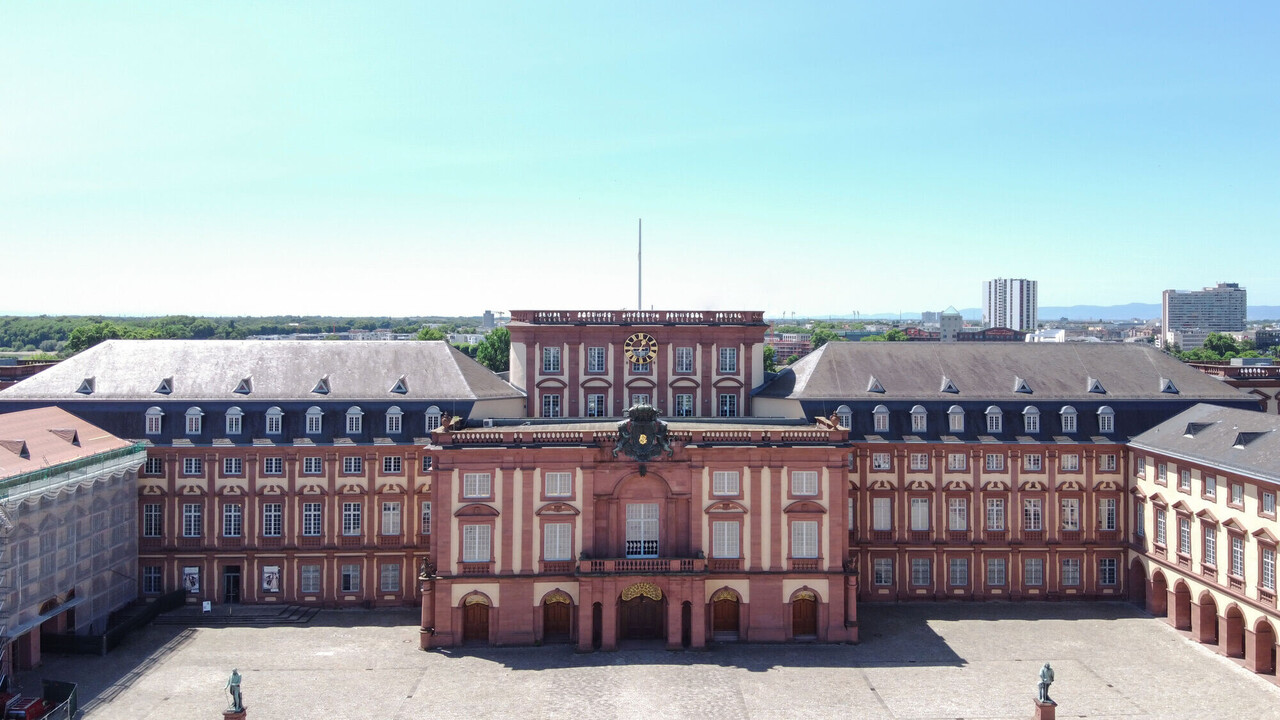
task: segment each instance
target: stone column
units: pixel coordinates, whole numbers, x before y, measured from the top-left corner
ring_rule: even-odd
[[[857,595],[857,586],[858,576],[851,574],[845,574],[845,598],[844,596],[846,639],[850,642],[858,642]]]
[[[671,650],[677,650],[682,649],[682,624],[683,604],[679,595],[668,593],[667,598],[667,618],[666,649]]]
[[[435,605],[435,577],[420,580],[422,594],[421,605],[420,648],[426,650],[433,646]]]

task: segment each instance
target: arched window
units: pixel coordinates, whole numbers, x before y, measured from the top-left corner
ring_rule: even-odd
[[[911,410],[911,416],[912,432],[921,433],[927,432],[927,412],[923,406],[919,405],[915,405]]]
[[[1099,432],[1106,434],[1114,433],[1114,422],[1115,414],[1113,409],[1108,406],[1101,406],[1097,412],[1099,423]]]
[[[986,420],[987,432],[992,433],[999,433],[1003,432],[1003,413],[999,407],[992,405],[985,410]]]
[[[243,412],[239,407],[233,406],[226,411],[225,416],[225,433],[228,435],[239,435],[242,431],[242,424]]]
[[[358,434],[362,432],[362,418],[364,413],[359,406],[351,406],[346,413],[346,434]]]
[[[401,410],[398,406],[391,406],[386,413],[386,420],[385,425],[387,434],[398,434],[402,432],[402,418],[403,414]]]
[[[840,426],[846,428],[852,428],[852,410],[846,405],[840,405],[835,412]]]
[[[306,412],[306,434],[311,435],[322,433],[322,425],[323,411],[317,406],[312,406]]]
[[[199,435],[202,431],[202,423],[203,411],[198,407],[190,407],[185,414],[185,420],[186,434],[191,435]]]
[[[959,405],[953,405],[947,410],[949,429],[952,432],[964,432],[964,411]]]
[[[283,412],[278,406],[272,406],[266,412],[266,434],[271,435],[278,435],[282,433],[282,424]]]
[[[426,412],[426,428],[428,433],[440,427],[442,416],[442,412],[438,407],[433,405],[428,408]]]
[[[1028,406],[1023,410],[1024,424],[1024,431],[1028,433],[1040,433],[1040,413],[1038,409],[1033,406]]]
[[[148,409],[145,414],[145,431],[147,435],[156,435],[161,433],[163,412],[159,407],[153,406]]]
[[[1062,431],[1065,433],[1073,433],[1077,432],[1077,412],[1073,407],[1068,405],[1063,407],[1060,412]]]
[[[877,405],[873,411],[873,415],[874,431],[879,433],[884,432],[888,432],[889,428],[889,411],[887,407],[883,405]]]

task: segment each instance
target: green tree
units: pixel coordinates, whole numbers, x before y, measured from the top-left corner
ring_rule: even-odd
[[[446,334],[436,328],[426,327],[420,330],[417,335],[417,340],[446,340]]]
[[[789,365],[793,364],[799,360],[799,357],[795,354],[791,354],[786,360],[786,364]]]
[[[763,349],[763,356],[764,368],[766,372],[775,372],[777,368],[776,365],[776,347],[769,345],[765,345]]]
[[[909,336],[902,330],[894,328],[885,333],[885,340],[893,342],[898,342],[909,341]]]
[[[811,337],[812,345],[815,350],[832,341],[841,341],[843,338],[830,329],[820,328],[813,331]]]
[[[493,372],[504,372],[509,370],[510,336],[509,331],[505,328],[496,328],[488,334],[483,342],[478,345],[475,355],[476,360]]]
[[[108,339],[115,339],[137,336],[132,330],[115,324],[109,321],[104,321],[91,324],[78,326],[72,330],[64,350],[68,355],[75,354],[98,344]]]

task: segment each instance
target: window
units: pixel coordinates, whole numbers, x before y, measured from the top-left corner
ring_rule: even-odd
[[[913,531],[928,531],[930,528],[929,498],[910,498],[910,529]]]
[[[185,422],[186,434],[191,435],[199,435],[202,431],[202,423],[203,411],[198,407],[191,407],[185,414]]]
[[[925,471],[929,470],[929,457],[927,453],[910,453],[910,469],[914,471]]]
[[[1261,512],[1270,515],[1275,515],[1276,511],[1276,497],[1274,492],[1261,492]]]
[[[1243,485],[1234,483],[1230,484],[1230,502],[1232,505],[1241,506],[1243,505]]]
[[[1202,479],[1203,485],[1203,495],[1207,498],[1216,498],[1216,478],[1211,475],[1204,475]]]
[[[1190,555],[1191,532],[1191,526],[1190,519],[1186,517],[1178,517],[1179,530],[1177,552],[1184,555]]]
[[[383,563],[380,569],[380,590],[384,593],[391,593],[398,592],[400,588],[400,575],[401,565],[398,563]]]
[[[1213,566],[1217,565],[1216,559],[1217,555],[1216,550],[1216,545],[1217,527],[1213,525],[1204,526],[1203,532],[1202,563],[1206,565]]]
[[[925,558],[911,558],[911,584],[915,586],[927,586],[931,584],[931,564],[929,559]]]
[[[399,456],[385,456],[382,460],[382,472],[385,474],[398,474],[402,472],[402,465],[403,459]]]
[[[966,455],[962,453],[950,453],[948,456],[948,471],[965,471],[967,463]]]
[[[382,502],[381,535],[386,536],[397,536],[401,534],[401,503],[395,500],[394,502]]]
[[[793,471],[790,472],[791,478],[791,495],[806,495],[810,496],[818,494],[818,471]]]
[[[1155,511],[1155,537],[1154,542],[1159,545],[1167,545],[1167,519],[1166,510],[1158,507]]]
[[[738,412],[737,408],[738,402],[738,397],[736,393],[723,393],[719,395],[719,415],[722,417],[738,417]]]
[[[542,353],[543,360],[542,365],[542,371],[545,373],[559,373],[561,368],[561,347],[544,347]]]
[[[282,534],[282,503],[267,503],[263,505],[262,517],[263,519],[263,536],[268,537],[280,537]]]
[[[1244,540],[1242,536],[1232,535],[1230,542],[1231,553],[1230,568],[1230,574],[1238,578],[1244,579]]]
[[[893,584],[893,559],[889,558],[875,558],[873,561],[873,583],[878,586],[889,586]]]
[[[606,417],[605,404],[605,394],[589,394],[587,397],[587,402],[586,417]]]
[[[872,470],[886,471],[892,469],[891,456],[889,453],[872,453]]]
[[[321,565],[302,565],[300,568],[300,582],[299,589],[301,593],[319,593],[321,581]]]
[[[203,464],[201,458],[193,457],[188,457],[183,459],[183,474],[189,476],[197,476],[203,474]]]
[[[1117,468],[1117,458],[1115,454],[1103,454],[1099,456],[1099,470],[1105,472],[1114,472]]]
[[[874,432],[881,433],[888,432],[889,428],[889,410],[883,405],[878,405],[873,411],[873,426]]]
[[[1191,478],[1191,471],[1183,468],[1179,473],[1179,477],[1178,490],[1182,492],[1190,493],[1192,485]]]
[[[1035,498],[1024,499],[1023,518],[1023,531],[1039,531],[1043,530],[1042,523],[1043,516],[1041,499]]]
[[[675,394],[675,417],[690,417],[694,416],[694,396],[691,394]]]
[[[990,406],[986,412],[986,416],[987,432],[992,433],[998,433],[1002,432],[1002,425],[1003,415],[1001,410],[994,406]]]
[[[341,565],[341,578],[340,591],[344,593],[355,593],[360,591],[360,565],[356,563]]]
[[[848,532],[853,533],[856,529],[856,512],[855,499],[851,497],[847,499],[847,506]]]
[[[873,513],[872,524],[872,530],[884,532],[892,530],[892,499],[883,497],[872,498],[872,509]]]
[[[693,373],[694,353],[692,347],[677,347],[675,358],[675,373],[684,374]]]
[[[229,504],[223,506],[223,524],[222,533],[223,537],[233,538],[242,536],[243,509],[241,505],[237,504]]]
[[[1038,472],[1042,470],[1043,464],[1042,455],[1034,453],[1024,455],[1024,470],[1034,472]]]
[[[548,472],[544,474],[544,495],[551,497],[572,496],[572,473],[568,472]]]
[[[964,431],[964,414],[962,409],[958,406],[952,406],[948,411],[948,420],[950,432],[959,433]]]
[[[463,498],[486,498],[491,496],[491,477],[490,473],[464,473],[463,478]]]
[[[392,435],[402,433],[402,422],[403,414],[399,407],[394,406],[388,409],[385,418],[385,430],[387,434]]]
[[[1108,434],[1114,432],[1114,412],[1110,407],[1104,406],[1098,410],[1099,430],[1100,433]]]
[[[234,475],[238,476],[243,474],[243,462],[242,458],[223,458],[223,475]]]
[[[1062,430],[1065,433],[1073,433],[1077,431],[1077,413],[1072,406],[1067,406],[1062,409],[1060,414],[1061,418]]]
[[[992,558],[987,560],[986,567],[986,581],[988,586],[997,587],[1005,586],[1006,580],[1006,561],[1002,558]]]
[[[988,453],[985,457],[985,466],[987,471],[995,471],[1000,472],[1004,470],[1005,461],[1005,457],[1003,454],[995,453]]]
[[[303,474],[321,474],[323,470],[323,461],[321,457],[311,457],[303,457]]]
[[[143,569],[143,594],[158,594],[162,592],[162,568],[159,566],[145,566]]]
[[[239,435],[242,431],[242,423],[243,413],[239,407],[231,407],[226,411],[225,418],[225,434],[230,435]]]
[[[1275,576],[1276,564],[1276,552],[1274,548],[1268,547],[1263,547],[1261,551],[1261,579],[1260,581],[1262,589],[1269,591],[1274,592],[1276,588]]]
[[[561,395],[557,393],[544,393],[542,396],[542,417],[556,418],[561,416]]]
[[[722,495],[735,496],[740,494],[740,473],[737,471],[715,471],[713,474],[713,482],[712,493],[715,495]]]
[[[1061,470],[1065,472],[1074,472],[1079,470],[1079,455],[1074,453],[1066,453],[1061,456]]]
[[[1099,517],[1098,517],[1099,529],[1103,531],[1115,531],[1117,528],[1117,500],[1114,498],[1099,498]]]
[[[143,514],[142,533],[143,537],[162,537],[163,533],[163,521],[162,506],[159,504],[145,504],[143,508]]]
[[[360,536],[362,528],[362,512],[361,503],[357,502],[344,502],[342,510],[342,532],[344,536]]]
[[[1005,531],[1005,502],[1003,498],[988,498],[986,501],[986,529],[990,531]]]
[[[606,347],[589,347],[587,350],[587,367],[586,371],[589,373],[602,373],[606,372]]]
[[[969,568],[968,559],[964,558],[950,558],[949,565],[948,582],[950,586],[957,586],[962,587],[969,585],[968,572]]]
[[[659,507],[657,503],[628,503],[626,507],[625,552],[627,557],[658,557]]]
[[[363,472],[363,458],[359,456],[345,456],[343,459],[343,474],[359,474]]]
[[[463,562],[489,562],[491,558],[490,546],[491,534],[491,527],[487,525],[463,525]]]
[[[429,433],[441,427],[443,412],[436,406],[430,406],[425,413],[426,431]]]
[[[164,414],[162,410],[158,407],[150,407],[145,414],[145,434],[152,435],[160,434],[162,430],[162,418]]]
[[[278,475],[283,473],[283,457],[267,457],[263,459],[263,473],[269,475]]]
[[[714,521],[712,525],[712,558],[736,559],[740,557],[740,523],[736,521]]]
[[[948,501],[948,529],[951,531],[968,531],[968,524],[967,501],[965,498],[950,498]]]
[[[1040,433],[1040,414],[1037,408],[1029,406],[1023,410],[1024,426],[1024,432],[1029,433]]]
[[[1079,499],[1073,498],[1064,498],[1061,502],[1061,522],[1062,530],[1067,531],[1078,531],[1080,528],[1080,503]]]
[[[1159,463],[1157,466],[1155,482],[1161,485],[1167,485],[1167,466],[1163,463]]]
[[[319,407],[313,406],[306,411],[306,434],[311,435],[322,433],[322,422],[323,412]]]
[[[265,431],[267,435],[278,435],[282,433],[282,423],[283,413],[281,409],[273,406],[267,410],[265,415],[266,425]]]
[[[302,532],[303,536],[313,537],[320,536],[322,532],[322,504],[317,502],[308,502],[303,504],[302,527]]]
[[[1036,558],[1024,558],[1024,584],[1028,586],[1040,586],[1044,584],[1043,567],[1044,559]]]
[[[1117,584],[1118,579],[1117,566],[1118,564],[1116,558],[1101,558],[1099,561],[1099,583],[1104,586],[1113,586]]]
[[[835,414],[837,418],[838,426],[846,428],[852,428],[852,423],[853,411],[846,405],[840,405],[836,410]]]
[[[1062,573],[1061,584],[1064,586],[1079,586],[1081,583],[1081,568],[1080,559],[1076,558],[1062,558]]]
[[[655,360],[650,362],[633,362],[631,365],[631,370],[633,374],[647,374],[651,372],[656,365]]]
[[[651,405],[651,396],[647,393],[633,393],[631,397],[631,406],[646,405]]]
[[[148,457],[144,467],[144,474],[149,475],[161,475],[164,471],[164,463],[162,458],[154,457]]]
[[[723,347],[719,349],[719,374],[737,374],[737,348]]]
[[[346,412],[346,434],[358,434],[362,433],[362,423],[363,411],[357,406],[353,406]]]
[[[433,457],[428,455],[422,457],[422,473],[429,473],[433,471]]]
[[[1134,473],[1136,477],[1144,478],[1146,473],[1146,459],[1144,456],[1140,456],[1135,459],[1135,464]]]
[[[1145,503],[1138,501],[1134,504],[1135,528],[1135,536],[1141,538],[1145,537]]]

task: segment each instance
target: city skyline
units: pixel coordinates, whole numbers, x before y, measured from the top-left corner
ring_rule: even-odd
[[[658,308],[759,309],[774,317],[911,312],[980,306],[982,279],[1036,277],[1044,306],[1160,303],[1161,291],[1239,282],[1257,305],[1280,305],[1268,268],[1221,249],[1275,244],[1279,101],[1272,89],[1280,60],[1267,31],[1280,21],[1280,7],[1255,2],[1224,8],[1083,3],[1061,8],[1005,5],[850,7],[844,5],[610,8],[584,4],[548,8],[329,5],[301,12],[292,6],[44,3],[0,7],[1,95],[11,109],[0,137],[0,230],[8,273],[0,314],[205,315],[362,315],[469,314],[480,309],[635,307],[637,218],[644,220],[644,303]]]

